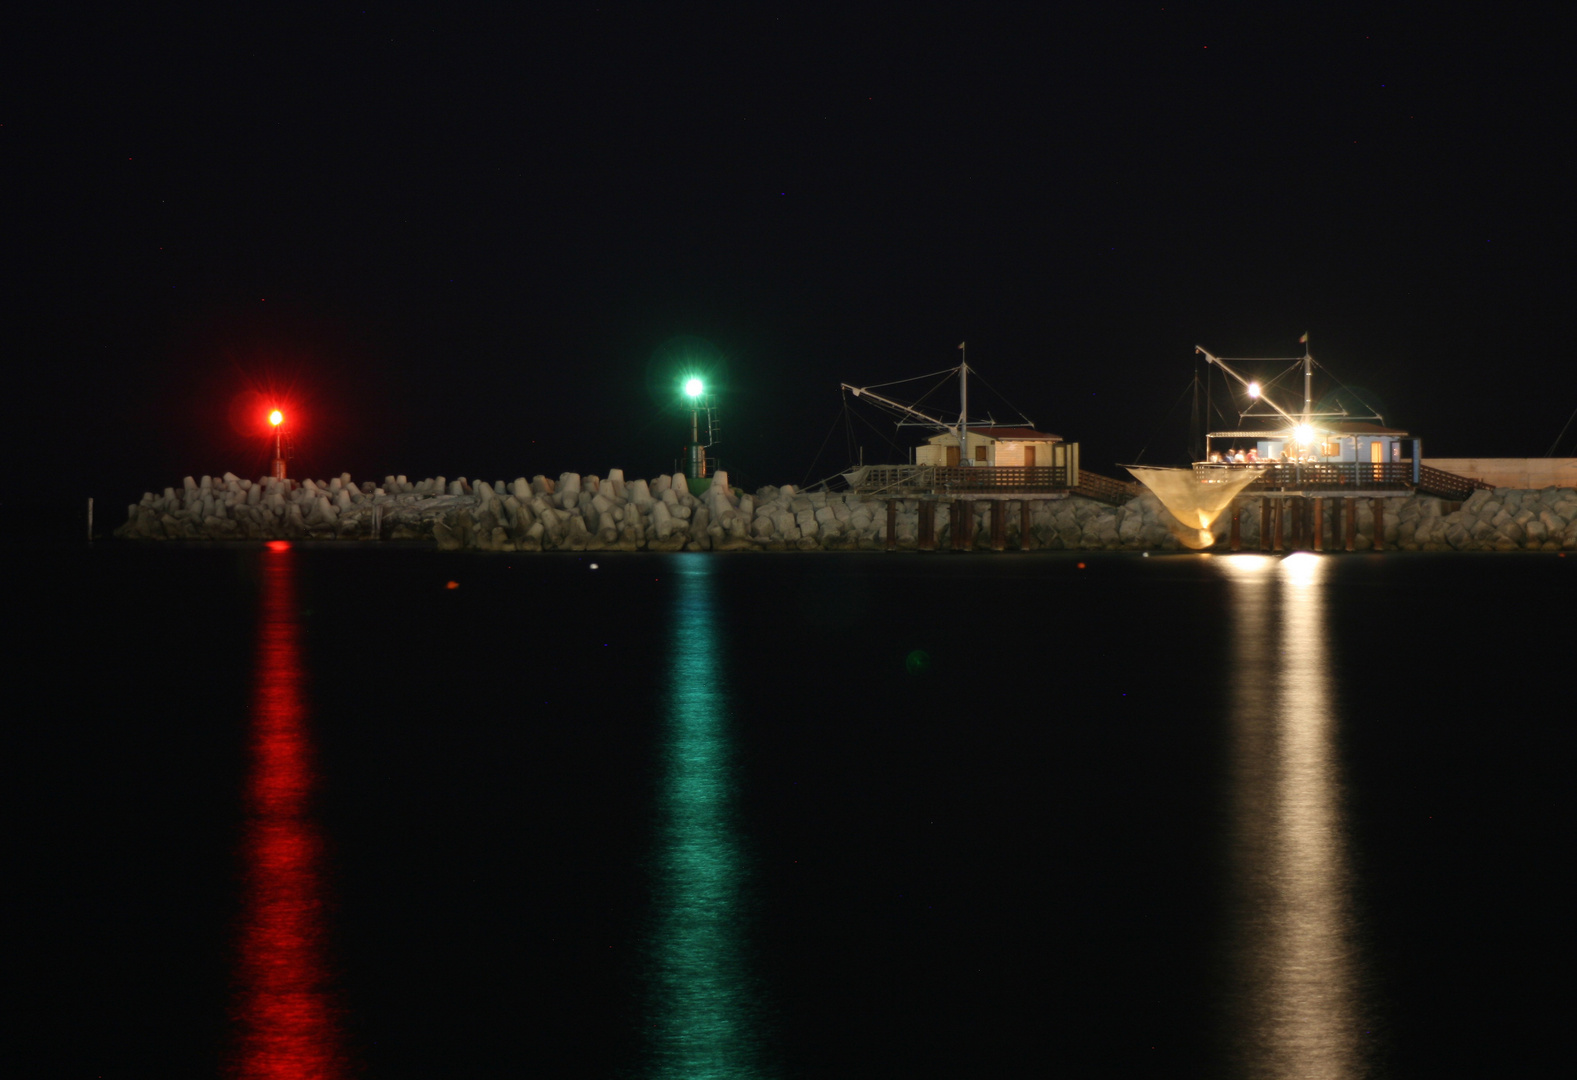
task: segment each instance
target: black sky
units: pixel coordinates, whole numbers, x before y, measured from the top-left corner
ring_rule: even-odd
[[[301,467],[313,474],[484,476],[670,470],[685,438],[670,358],[699,341],[714,349],[725,439],[718,454],[746,483],[799,482],[845,464],[842,429],[815,458],[840,412],[839,382],[872,383],[950,366],[967,338],[972,364],[1040,427],[1082,442],[1086,466],[1183,460],[1195,343],[1227,356],[1293,356],[1305,329],[1325,366],[1373,396],[1435,456],[1543,455],[1577,404],[1577,376],[1565,350],[1572,294],[1571,81],[1558,27],[1411,7],[1374,15],[1322,6],[910,5],[358,6],[64,10],[13,26],[5,38],[3,143],[9,210],[6,368],[14,381],[11,468],[116,506],[189,473],[263,472],[267,457],[247,391],[286,391],[296,408]],[[1577,454],[1577,424],[1559,450]]]

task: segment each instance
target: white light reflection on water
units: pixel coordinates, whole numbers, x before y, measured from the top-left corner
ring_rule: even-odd
[[[766,1075],[762,1060],[762,1023],[758,989],[748,957],[746,863],[734,820],[734,777],[730,739],[731,710],[724,670],[724,644],[714,597],[714,559],[690,556],[674,560],[678,591],[668,674],[671,681],[663,746],[664,770],[658,793],[658,847],[653,864],[656,888],[651,981],[649,1076],[663,1078],[746,1078]]]
[[[1231,855],[1235,989],[1229,1021],[1240,1076],[1317,1080],[1364,1076],[1363,1044],[1340,775],[1335,745],[1336,718],[1329,640],[1339,629],[1329,624],[1325,599],[1327,560],[1313,554],[1295,554],[1280,560],[1247,555],[1221,560],[1231,581],[1232,629],[1226,652],[1232,658],[1233,840]]]

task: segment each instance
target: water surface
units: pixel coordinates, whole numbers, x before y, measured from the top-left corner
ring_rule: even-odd
[[[9,899],[17,934],[8,1043],[33,1074],[144,1076],[943,1076],[1019,1074],[1232,1077],[1526,1075],[1565,1061],[1566,1011],[1550,992],[1570,966],[1569,789],[1573,561],[1549,556],[653,556],[515,556],[279,545],[34,551],[7,598],[8,623],[26,628],[14,671],[35,689],[9,723]]]

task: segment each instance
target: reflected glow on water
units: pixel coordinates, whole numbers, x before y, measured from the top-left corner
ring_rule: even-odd
[[[714,559],[694,556],[676,559],[678,586],[663,748],[664,772],[658,793],[658,849],[654,857],[655,903],[649,1019],[651,1065],[648,1076],[681,1078],[742,1078],[762,1075],[759,996],[749,962],[745,888],[747,872],[734,818],[734,782],[730,742],[731,711],[723,671],[723,641],[714,595]]]
[[[235,1021],[236,1050],[230,1075],[273,1080],[320,1080],[345,1075],[335,1006],[329,988],[324,952],[326,933],[321,875],[322,840],[309,808],[313,785],[313,762],[296,585],[297,556],[287,541],[268,544],[260,555],[261,589],[246,805],[247,821],[243,850],[245,886],[239,945]]]
[[[1325,598],[1327,560],[1313,554],[1295,554],[1279,560],[1246,555],[1221,561],[1231,580],[1233,618],[1229,654],[1233,659],[1233,912],[1236,991],[1230,1021],[1241,1076],[1316,1080],[1361,1076],[1363,1036],[1356,984],[1349,871],[1342,815],[1341,777],[1334,743],[1336,722],[1329,640],[1342,629],[1328,625]]]

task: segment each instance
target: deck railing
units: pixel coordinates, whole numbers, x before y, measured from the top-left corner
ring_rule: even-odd
[[[1264,469],[1263,473],[1244,490],[1283,489],[1311,490],[1326,489],[1366,490],[1409,489],[1413,486],[1411,464],[1400,462],[1272,462],[1274,463],[1237,464],[1194,463],[1195,476],[1203,483],[1224,482],[1234,477],[1239,470],[1250,468]]]
[[[1064,466],[1035,466],[1031,467],[989,466],[962,467],[952,466],[904,465],[900,466],[868,466],[855,486],[866,497],[888,494],[987,494],[996,492],[1065,490],[1069,487],[1069,469]]]
[[[1418,480],[1415,484],[1412,461],[1397,462],[1282,462],[1246,464],[1194,463],[1195,476],[1202,482],[1227,481],[1240,469],[1263,468],[1264,472],[1243,491],[1248,492],[1260,490],[1401,491],[1417,490],[1421,493],[1454,500],[1465,500],[1476,487],[1487,487],[1483,482],[1420,465]]]
[[[1454,501],[1465,501],[1475,489],[1492,489],[1492,485],[1475,478],[1471,478],[1421,465],[1417,490],[1423,493]]]
[[[1118,480],[1081,468],[1078,483],[1073,489],[1075,494],[1113,505],[1121,505],[1140,494],[1144,489],[1138,482]]]

